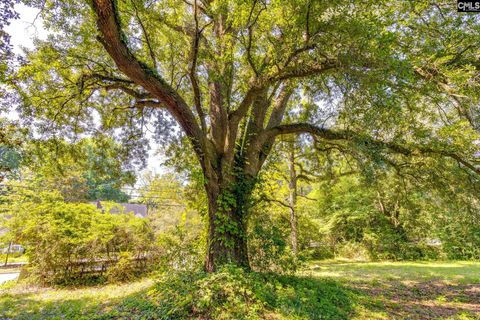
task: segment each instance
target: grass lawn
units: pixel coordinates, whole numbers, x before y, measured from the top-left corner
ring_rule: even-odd
[[[109,312],[111,309],[120,304],[129,296],[146,290],[154,284],[153,280],[147,278],[135,282],[117,285],[109,285],[94,287],[70,288],[42,288],[32,287],[21,284],[14,285],[11,283],[7,283],[0,287],[0,319],[86,319],[91,319],[100,318],[101,314]]]
[[[269,307],[268,319],[445,319],[480,319],[480,263],[466,262],[393,262],[367,263],[332,261],[311,262],[309,266],[296,277],[279,278],[273,289],[275,293],[263,295],[269,297],[264,302]],[[15,319],[157,319],[158,313],[149,299],[155,280],[148,278],[126,284],[76,288],[38,288],[17,284],[8,283],[0,287],[0,318]],[[169,319],[164,316],[160,319]]]
[[[311,262],[309,269],[302,273],[313,278],[326,278],[335,279],[345,287],[357,292],[352,319],[480,319],[480,263],[476,262],[347,262],[337,261],[323,262]]]

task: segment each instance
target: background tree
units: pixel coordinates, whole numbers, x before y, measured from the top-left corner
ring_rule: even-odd
[[[14,178],[17,174],[22,162],[23,155],[26,145],[25,141],[29,138],[26,130],[19,127],[19,124],[15,121],[11,121],[0,117],[0,183],[6,178]]]
[[[18,19],[19,15],[14,9],[14,5],[20,1],[16,0],[2,0],[0,3],[0,84],[4,82],[7,77],[9,73],[13,56],[12,47],[10,43],[10,35],[6,32],[5,27],[9,25],[13,19]],[[0,98],[6,93],[3,87],[0,87]]]
[[[128,194],[122,191],[122,187],[134,184],[136,179],[134,170],[128,167],[128,161],[124,159],[120,146],[111,139],[97,135],[96,139],[85,138],[73,143],[60,139],[38,140],[32,139],[26,144],[24,170],[22,179],[36,179],[55,190],[59,190],[66,201],[95,201],[99,200],[121,202],[127,202],[129,198]]]

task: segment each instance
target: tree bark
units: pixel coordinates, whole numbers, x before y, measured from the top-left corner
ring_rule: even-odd
[[[205,270],[208,272],[215,272],[221,265],[230,264],[234,264],[249,269],[249,263],[247,243],[247,228],[248,208],[246,204],[251,193],[251,188],[242,191],[236,188],[241,182],[220,185],[215,183],[207,183],[206,188],[208,199],[208,227],[207,250],[205,264]]]

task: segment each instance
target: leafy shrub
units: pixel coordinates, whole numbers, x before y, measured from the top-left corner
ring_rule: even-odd
[[[133,255],[129,252],[121,252],[116,263],[109,267],[106,274],[107,278],[110,282],[121,282],[130,281],[134,279],[138,273],[138,269],[136,267]]]
[[[166,272],[162,275],[155,286],[145,294],[127,299],[119,309],[113,310],[103,318],[125,315],[132,319],[145,318],[145,314],[151,315],[150,319],[247,319],[251,320],[270,319],[347,319],[352,310],[351,302],[355,294],[332,281],[313,278],[247,272],[240,268],[232,266],[225,266],[211,275],[200,271],[193,272],[177,271]]]
[[[252,268],[257,271],[268,272],[291,273],[297,270],[301,264],[302,259],[294,255],[287,243],[287,236],[284,231],[280,228],[280,224],[268,215],[259,213],[252,218],[249,236],[249,255]]]
[[[442,243],[442,250],[447,258],[457,260],[480,260],[480,223],[478,214],[479,208],[459,207],[439,217],[438,229],[439,237]]]
[[[360,243],[350,242],[346,242],[339,246],[337,250],[337,257],[355,260],[368,260],[369,258],[369,253],[367,249],[364,245]]]
[[[58,192],[41,192],[25,191],[25,193],[16,193],[7,197],[3,207],[9,217],[6,221],[10,237],[25,247],[29,262],[29,274],[40,282],[48,284],[55,283],[67,284],[71,282],[89,282],[103,279],[98,273],[99,261],[115,261],[118,252],[128,252],[130,256],[145,256],[152,248],[154,240],[153,233],[145,219],[135,217],[133,214],[118,214],[102,213],[94,205],[81,203],[65,203]],[[128,264],[124,256],[112,272],[111,278],[117,278],[120,274],[122,269],[127,270]]]
[[[264,304],[258,299],[253,291],[257,284],[254,277],[249,277],[243,269],[230,266],[226,266],[218,272],[210,275],[197,281],[198,289],[197,293],[198,297],[194,305],[194,311],[207,316],[211,316],[216,319],[258,319],[260,315],[264,312]]]
[[[199,235],[188,233],[182,225],[178,225],[173,228],[158,235],[157,242],[156,261],[158,261],[160,268],[167,270],[191,270],[198,269],[201,264],[203,251],[203,242]]]

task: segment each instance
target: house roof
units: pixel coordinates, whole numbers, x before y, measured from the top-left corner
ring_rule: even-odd
[[[136,217],[146,218],[148,213],[148,208],[146,205],[142,204],[120,203],[117,204],[123,207],[123,213],[133,213]],[[114,207],[109,210],[110,213],[120,213],[120,212],[119,208],[115,207]],[[103,207],[101,201],[98,201],[94,204],[96,204],[97,208],[102,209]]]

